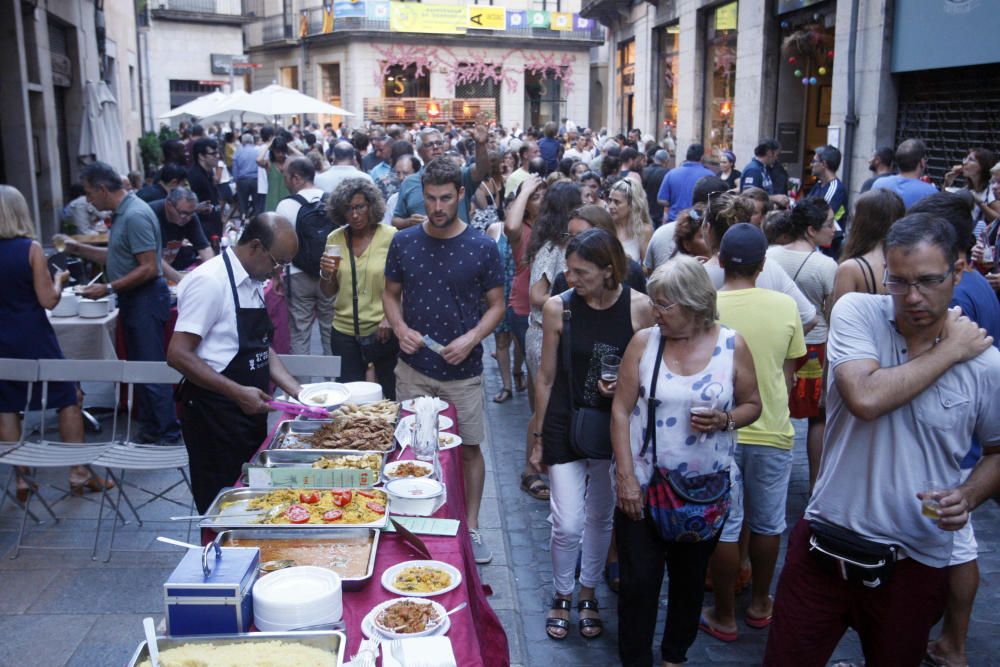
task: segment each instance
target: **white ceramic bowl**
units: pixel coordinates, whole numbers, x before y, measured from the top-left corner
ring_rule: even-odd
[[[313,566],[294,566],[261,577],[253,587],[254,622],[258,629],[264,630],[262,623],[269,628],[287,629],[337,621],[341,619],[343,613],[341,580],[337,573],[327,569]]]
[[[101,318],[107,315],[110,309],[108,298],[94,299],[81,298],[79,301],[79,311],[78,313],[81,318]]]
[[[421,516],[429,516],[434,512],[439,498],[445,491],[444,484],[434,479],[422,478],[400,478],[386,483],[385,489],[390,498],[393,514],[399,514]]]
[[[298,396],[298,400],[308,406],[313,407],[334,408],[348,401],[350,397],[350,391],[344,384],[333,382],[306,384]]]
[[[373,612],[373,624],[378,633],[389,640],[428,636],[438,631],[448,618],[444,607],[435,601],[421,598],[405,597],[385,602],[377,606]],[[379,622],[379,616],[386,608],[401,601],[408,601],[420,604],[432,605],[437,614],[438,625],[430,626],[423,631],[414,633],[400,633],[384,626]]]
[[[361,405],[378,402],[383,399],[383,392],[382,387],[378,383],[359,381],[345,383],[344,385],[350,391],[350,397],[349,402],[354,404]]]
[[[64,290],[58,303],[51,311],[53,317],[70,317],[77,316],[79,312],[79,299],[72,290]]]
[[[424,479],[428,478],[432,475],[434,470],[432,464],[428,462],[416,460],[408,460],[400,461],[399,460],[386,464],[383,470],[383,477],[388,480],[416,478],[418,477],[405,477],[397,473],[398,468],[403,464],[413,464],[428,471],[426,475],[419,477]]]

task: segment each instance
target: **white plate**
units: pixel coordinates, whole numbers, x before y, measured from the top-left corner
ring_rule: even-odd
[[[408,435],[411,427],[410,426],[415,420],[416,416],[411,414],[399,420],[397,428],[397,433],[401,430]],[[452,427],[454,423],[452,419],[446,416],[438,415],[438,426],[439,432],[444,431]]]
[[[421,602],[425,601],[435,606],[439,615],[444,621],[433,630],[424,634],[417,633],[412,634],[387,633],[377,628],[374,622],[375,617],[387,606],[404,598],[394,598],[375,606],[364,618],[361,623],[361,629],[366,638],[372,638],[375,634],[385,640],[400,639],[421,636],[437,636],[446,634],[449,630],[451,625],[450,617],[446,615],[446,609],[438,603],[431,600],[425,600],[418,598],[412,598]]]
[[[402,409],[410,412],[414,412],[414,403],[416,399],[409,399],[401,402]],[[448,408],[448,403],[441,398],[437,398],[437,411],[441,412]]]
[[[387,590],[398,595],[408,597],[433,597],[449,592],[457,587],[462,581],[461,573],[458,569],[447,563],[434,560],[414,560],[400,563],[391,567],[384,571],[381,580],[382,586]],[[396,588],[393,583],[397,575],[404,569],[410,567],[432,567],[446,572],[451,578],[451,584],[446,588],[432,592],[424,593],[405,591]]]
[[[445,432],[446,433],[439,433],[439,450],[442,451],[454,448],[462,444],[462,439],[459,435]],[[440,439],[445,439],[444,443],[440,443]]]
[[[423,476],[423,478],[432,478],[434,472],[433,465],[429,462],[414,460],[407,460],[403,461],[397,460],[385,465],[383,471],[383,478],[387,480],[394,480],[402,477],[394,474],[397,467],[403,463],[412,463],[428,470],[428,475]]]
[[[305,384],[297,397],[305,406],[331,408],[336,407],[347,401],[350,397],[350,390],[341,383],[332,382]]]

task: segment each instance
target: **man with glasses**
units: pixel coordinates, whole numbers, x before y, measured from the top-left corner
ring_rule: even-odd
[[[163,247],[162,266],[164,276],[168,281],[179,282],[182,277],[178,272],[189,268],[196,260],[204,263],[213,257],[214,253],[204,232],[196,211],[198,202],[197,196],[190,189],[179,187],[172,190],[165,199],[152,202],[148,205],[158,219]]]
[[[197,196],[200,202],[197,208],[201,223],[205,232],[209,237],[222,235],[222,208],[219,197],[216,172],[220,159],[218,144],[214,139],[202,138],[195,141],[192,146],[192,165],[188,170],[187,177],[190,188]]]
[[[197,268],[181,283],[178,292],[178,317],[167,355],[168,362],[184,375],[180,390],[183,435],[190,459],[191,480],[197,511],[205,512],[220,489],[233,484],[242,468],[266,436],[270,382],[276,384],[293,397],[302,390],[297,380],[289,374],[271,348],[273,326],[263,300],[263,281],[281,273],[298,251],[297,234],[289,221],[274,213],[256,215],[246,226],[238,243]]]
[[[423,128],[417,138],[417,152],[424,166],[417,172],[407,177],[400,186],[395,210],[393,211],[392,224],[399,229],[404,229],[427,221],[426,209],[421,178],[424,168],[431,160],[444,155],[446,143],[441,132],[433,128]],[[488,140],[489,136],[487,128],[480,124],[475,127],[472,135],[476,144],[475,165],[462,167],[461,171],[464,194],[458,203],[458,217],[464,222],[469,222],[472,197],[481,183],[489,174]]]
[[[827,421],[822,466],[804,517],[792,531],[778,587],[764,665],[825,664],[848,626],[858,631],[868,664],[918,665],[924,657],[929,631],[941,616],[948,593],[948,568],[955,544],[955,532],[967,523],[970,511],[998,490],[1000,479],[1000,414],[994,406],[1000,391],[1000,354],[985,331],[949,304],[962,270],[954,230],[946,221],[924,212],[906,216],[892,225],[885,241],[886,270],[883,279],[888,295],[846,294],[834,306],[828,343]],[[976,438],[985,455],[967,478],[962,468]]]

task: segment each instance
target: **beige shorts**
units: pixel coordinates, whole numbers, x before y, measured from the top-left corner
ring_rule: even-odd
[[[422,396],[437,396],[453,404],[456,408],[459,434],[463,445],[480,446],[485,438],[484,413],[484,402],[482,388],[482,376],[458,380],[442,381],[426,376],[399,359],[395,368],[397,399],[401,401]]]

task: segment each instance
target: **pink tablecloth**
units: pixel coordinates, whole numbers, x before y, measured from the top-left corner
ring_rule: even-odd
[[[480,580],[465,522],[465,504],[460,447],[441,452],[440,457],[443,479],[447,489],[447,502],[434,517],[457,519],[461,521],[457,537],[420,536],[434,558],[455,566],[462,573],[463,583],[449,593],[433,598],[449,610],[464,601],[469,602],[467,607],[451,616],[452,626],[448,633],[459,667],[507,667],[510,663],[507,638],[499,619],[487,601],[487,594]],[[421,558],[393,532],[383,532],[372,578],[362,590],[344,592],[344,619],[347,626],[348,658],[356,651],[363,636],[360,630],[361,619],[376,605],[395,596],[380,585],[382,573],[391,566],[400,562]],[[457,423],[457,416],[453,405],[442,413]],[[412,449],[408,448],[399,458],[413,459]],[[260,449],[270,441],[270,433]]]

